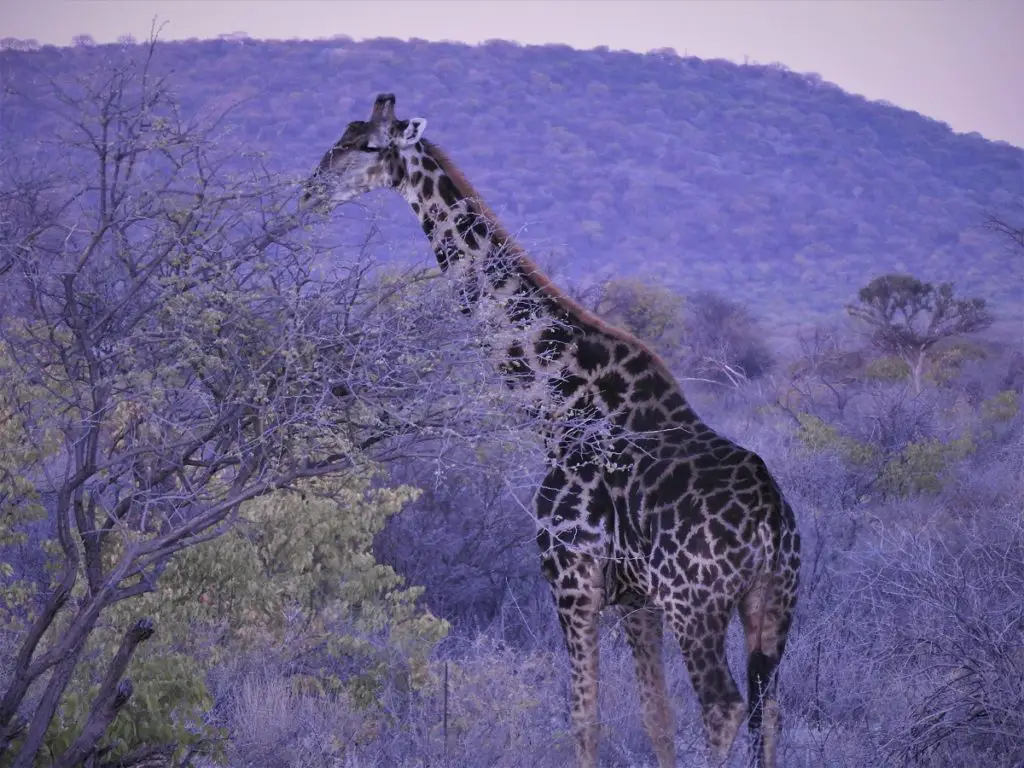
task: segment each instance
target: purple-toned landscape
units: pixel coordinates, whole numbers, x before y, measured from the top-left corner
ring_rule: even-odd
[[[799,600],[779,674],[780,766],[1024,766],[1024,333],[1024,151],[774,65],[492,41],[479,46],[395,40],[260,41],[238,36],[205,41],[41,46],[5,40],[0,66],[0,766],[568,766],[575,759],[567,703],[569,661],[539,559],[531,499],[545,470],[542,418],[489,367],[489,331],[447,286],[416,218],[398,195],[380,190],[325,215],[298,207],[299,188],[352,120],[367,120],[377,93],[394,92],[401,118],[418,117],[533,259],[575,302],[649,344],[673,371],[693,407],[712,428],[762,457],[792,506],[804,541]],[[601,766],[655,766],[620,614],[601,618]],[[667,633],[665,658],[679,760],[690,766],[706,760],[701,713],[677,645]],[[728,654],[738,680],[746,665],[743,632],[732,626]],[[745,766],[751,758],[744,727],[728,764]]]

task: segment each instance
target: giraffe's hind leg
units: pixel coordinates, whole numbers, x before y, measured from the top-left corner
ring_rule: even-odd
[[[662,654],[663,620],[661,611],[637,601],[620,607],[623,622],[635,662],[640,694],[643,724],[653,744],[659,768],[674,768],[676,761],[673,718],[667,695]]]
[[[718,606],[710,597],[705,604],[674,604],[666,609],[670,625],[678,638],[691,681],[701,705],[708,744],[714,760],[722,764],[728,756],[745,714],[744,702],[729,668],[726,651],[726,637],[732,606]]]
[[[750,715],[748,722],[753,744],[755,765],[764,768],[774,768],[781,724],[776,695],[776,671],[784,650],[795,602],[795,593],[784,580],[773,574],[762,575],[740,602],[739,611],[743,625],[748,657],[747,672]]]

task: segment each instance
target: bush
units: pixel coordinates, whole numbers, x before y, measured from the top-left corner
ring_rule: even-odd
[[[934,493],[941,490],[953,464],[971,455],[975,449],[974,440],[968,435],[948,441],[929,439],[909,444],[884,466],[880,479],[880,488],[885,492],[901,497],[924,492]]]
[[[1024,635],[1024,616],[1019,607],[1024,589],[1024,521],[1018,507],[1011,509],[996,509],[923,534],[895,534],[885,547],[877,569],[864,584],[865,598],[874,601],[881,654],[887,673],[906,686],[908,705],[907,718],[892,724],[894,733],[888,751],[899,763],[925,765],[977,764],[1015,766],[1024,760],[1024,656],[1019,639]]]
[[[297,696],[334,702],[358,712],[364,728],[383,716],[378,696],[383,687],[398,682],[409,693],[428,682],[427,660],[435,643],[447,633],[447,624],[416,607],[422,588],[403,588],[403,579],[389,567],[376,563],[371,552],[373,537],[393,514],[418,494],[411,487],[371,488],[371,472],[337,481],[307,482],[300,491],[279,492],[243,505],[238,523],[226,534],[185,551],[167,566],[155,591],[112,607],[92,636],[46,738],[38,760],[53,760],[67,749],[85,726],[102,676],[118,646],[121,628],[143,616],[151,617],[160,631],[137,651],[128,668],[136,690],[99,743],[98,757],[115,761],[146,747],[163,747],[179,763],[195,752],[223,757],[225,740],[205,670],[229,664],[236,655],[257,654],[280,671],[281,679]]]
[[[716,381],[734,386],[741,382],[761,378],[770,372],[775,362],[757,321],[745,307],[727,298],[708,292],[701,292],[689,298],[686,309],[687,339],[690,349],[686,364],[694,372],[700,372]]]
[[[603,284],[596,306],[597,313],[608,322],[633,334],[651,346],[671,366],[682,360],[686,341],[686,332],[684,318],[684,300],[681,295],[663,286],[632,278],[615,278]]]

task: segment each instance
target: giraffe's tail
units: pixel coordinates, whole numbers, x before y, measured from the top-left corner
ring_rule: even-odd
[[[757,528],[762,550],[762,569],[749,593],[741,601],[740,608],[747,639],[748,726],[751,736],[756,766],[773,767],[780,724],[778,706],[775,698],[776,672],[783,653],[792,616],[794,595],[789,586],[786,570],[790,562],[784,538],[793,524],[793,512],[777,484],[769,475],[768,499]]]

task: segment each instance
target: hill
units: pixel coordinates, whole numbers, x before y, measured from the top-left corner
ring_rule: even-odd
[[[528,249],[557,272],[579,278],[616,275],[643,276],[688,292],[708,289],[729,296],[780,322],[800,322],[837,313],[873,275],[894,270],[908,271],[923,280],[956,282],[959,293],[985,297],[1002,318],[1018,317],[1024,293],[1024,264],[981,227],[985,211],[1003,212],[1024,198],[1024,149],[954,132],[947,125],[906,110],[847,93],[815,75],[793,73],[778,65],[740,65],[661,52],[643,54],[599,49],[581,51],[558,45],[528,46],[494,40],[479,46],[395,40],[258,41],[238,38],[160,44],[159,66],[173,71],[184,109],[207,114],[235,104],[227,119],[245,145],[266,152],[271,166],[295,177],[307,173],[350,120],[364,118],[376,91],[395,91],[400,115],[427,117],[429,136],[448,151]],[[72,73],[102,65],[118,46],[82,46],[2,52],[3,79],[15,83],[32,71]],[[2,117],[4,152],[47,132],[46,101],[14,107],[6,102]],[[403,247],[425,249],[414,220],[396,198],[382,203],[387,237]]]

